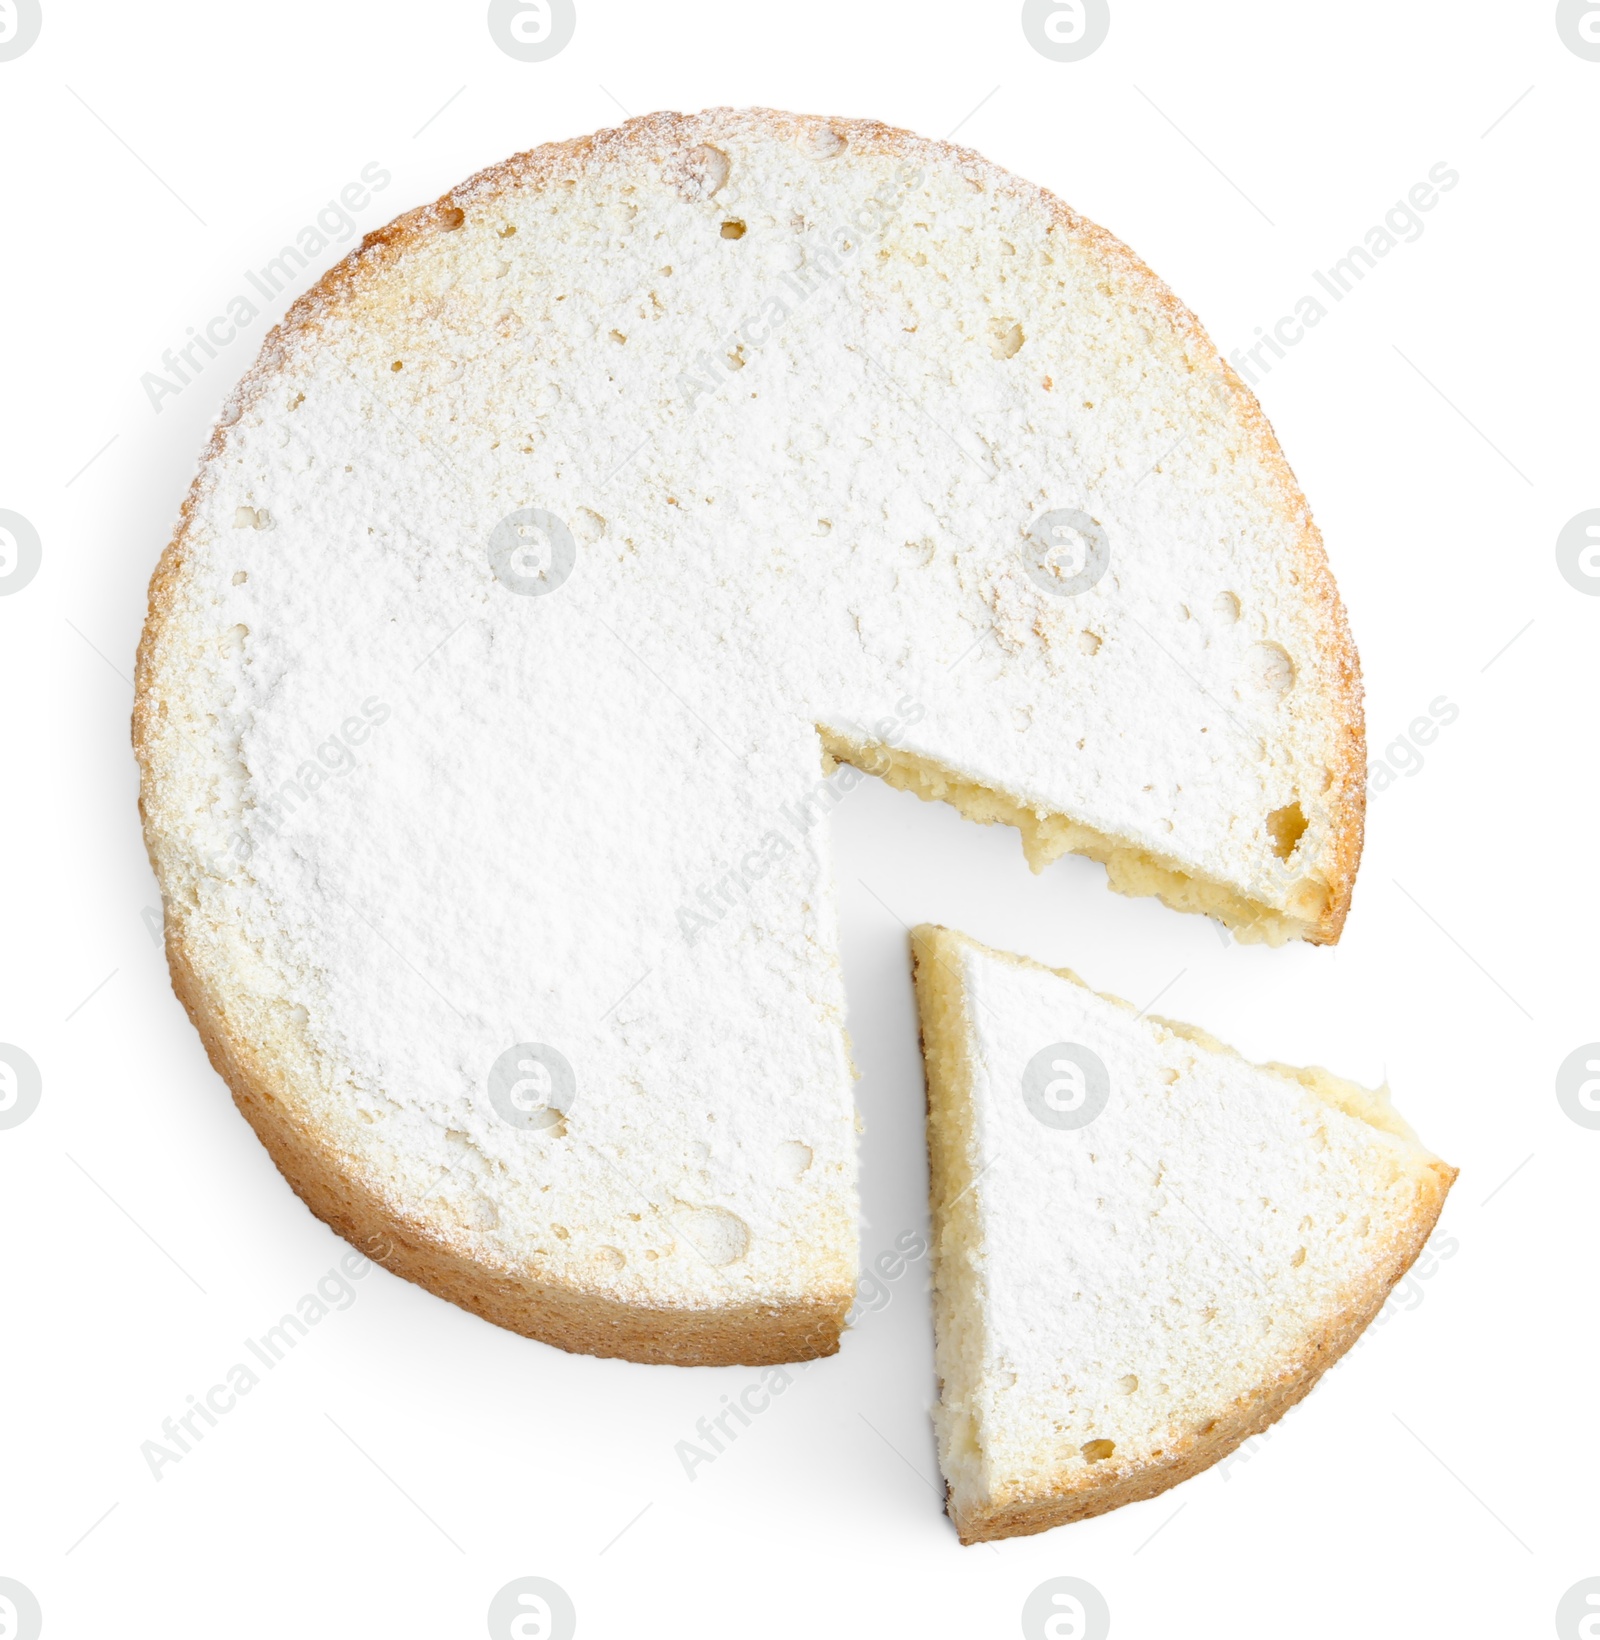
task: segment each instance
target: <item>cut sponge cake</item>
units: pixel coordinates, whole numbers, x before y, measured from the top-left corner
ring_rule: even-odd
[[[1127,1003],[1089,991],[1075,976],[990,950],[959,934],[926,925],[913,933],[916,986],[926,1055],[933,1215],[939,1447],[951,1518],[966,1543],[1040,1531],[1152,1496],[1205,1468],[1283,1414],[1354,1341],[1421,1250],[1456,1173],[1426,1150],[1381,1093],[1318,1071],[1249,1063],[1196,1028],[1138,1015]]]
[[[826,816],[861,768],[1021,832],[1035,864],[1075,849],[1105,861],[1114,886],[1222,917],[1245,939],[1337,939],[1360,853],[1365,767],[1357,663],[1315,526],[1263,415],[1190,314],[1128,249],[1045,192],[962,150],[866,122],[727,110],[657,116],[511,158],[376,233],[294,306],[225,410],[152,587],[134,710],[142,806],[175,983],[240,1105],[304,1199],[345,1234],[391,1246],[391,1267],[492,1320],[567,1347],[664,1362],[777,1361],[834,1350],[856,1279],[855,1135]]]

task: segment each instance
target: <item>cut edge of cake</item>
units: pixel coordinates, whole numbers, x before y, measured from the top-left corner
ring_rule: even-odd
[[[995,949],[939,925],[919,925],[911,934],[914,977],[926,1071],[936,1339],[941,1398],[936,1420],[949,1515],[963,1545],[1032,1534],[1151,1498],[1215,1464],[1291,1410],[1354,1344],[1424,1248],[1458,1171],[1428,1152],[1389,1100],[1387,1088],[1371,1090],[1318,1067],[1299,1068],[1273,1062],[1251,1067],[1298,1085],[1335,1108],[1413,1147],[1419,1206],[1411,1222],[1317,1334],[1302,1341],[1295,1363],[1233,1406],[1218,1407],[1209,1425],[1174,1445],[1163,1461],[1101,1479],[1091,1464],[1080,1484],[1043,1489],[1036,1495],[998,1503],[988,1496],[981,1449],[971,1418],[946,1415],[946,1384],[960,1374],[975,1382],[983,1339],[983,1283],[971,1255],[981,1243],[974,1141],[974,1038],[958,959],[969,949],[1020,969],[1042,971],[1090,991],[1077,974]],[[1244,1057],[1200,1028],[1147,1016],[1210,1054]],[[1120,998],[1092,993],[1133,1015],[1135,1010]]]
[[[1209,916],[1223,926],[1242,944],[1264,943],[1276,948],[1296,939],[1312,944],[1337,943],[1353,894],[1354,861],[1338,881],[1324,886],[1308,880],[1282,909],[1251,898],[1225,882],[1203,876],[1140,845],[1082,823],[1062,813],[1037,810],[1016,797],[973,780],[902,749],[854,739],[827,728],[818,729],[827,758],[853,766],[927,802],[944,802],[975,823],[1008,825],[1018,831],[1024,856],[1036,874],[1067,854],[1080,854],[1106,867],[1108,885],[1115,893],[1134,898],[1153,897],[1173,911]],[[1352,852],[1359,859],[1359,837]]]

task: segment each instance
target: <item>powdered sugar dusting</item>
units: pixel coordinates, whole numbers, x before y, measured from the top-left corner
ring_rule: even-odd
[[[509,163],[378,238],[274,338],[209,457],[186,531],[175,607],[150,676],[190,719],[158,727],[151,802],[169,896],[191,915],[204,984],[303,1011],[306,1064],[286,1075],[284,1097],[360,1174],[485,1263],[655,1304],[765,1302],[854,1282],[854,1140],[826,827],[785,825],[822,778],[818,727],[867,743],[893,717],[901,749],[1281,905],[1331,846],[1338,822],[1331,671],[1296,572],[1303,532],[1228,395],[1195,390],[1215,364],[1183,315],[1104,236],[975,158],[858,124],[723,112],[657,119]],[[518,1043],[548,1044],[573,1068],[577,1095],[559,1123],[529,1128],[500,1120],[483,1092],[491,1065]],[[1033,521],[1051,509],[1081,510],[1106,531],[1110,567],[1091,588],[1063,599],[1030,578]],[[766,851],[769,869],[711,896],[704,928],[679,918],[728,860]],[[1274,856],[1264,817],[1298,800],[1309,826],[1292,867]],[[570,558],[535,519],[496,562],[490,538],[511,515],[547,515],[570,532]],[[1290,668],[1251,666],[1260,645],[1275,644]]]
[[[973,1076],[970,1168],[976,1202],[979,1315],[939,1314],[946,1439],[968,1418],[982,1453],[985,1499],[957,1497],[958,1508],[1085,1484],[1090,1462],[1128,1473],[1193,1441],[1207,1426],[1311,1361],[1307,1343],[1338,1331],[1352,1302],[1407,1242],[1427,1153],[1409,1139],[1367,1125],[1288,1078],[1196,1041],[1054,973],[945,938],[966,999]],[[1063,1073],[1056,1103],[1065,1110],[1082,1094],[1069,1055],[1086,1047],[1108,1070],[1109,1098],[1083,1125],[1043,1122],[1025,1094],[1025,1072],[1041,1053]],[[952,1346],[958,1333],[982,1340],[963,1362]],[[1109,1441],[1113,1448],[1096,1458],[1089,1445]]]

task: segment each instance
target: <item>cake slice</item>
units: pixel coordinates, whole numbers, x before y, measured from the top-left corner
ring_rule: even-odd
[[[935,1416],[949,1511],[964,1544],[1036,1532],[1150,1497],[1204,1469],[1281,1416],[1357,1338],[1416,1257],[1435,1223],[1456,1171],[1429,1153],[1382,1091],[1367,1090],[1321,1070],[1253,1064],[1196,1028],[1141,1015],[1125,1002],[1090,991],[1075,975],[991,950],[958,933],[924,925],[912,937],[927,1072],[939,1406]]]

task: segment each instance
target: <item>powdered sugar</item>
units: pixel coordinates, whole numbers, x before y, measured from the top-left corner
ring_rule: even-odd
[[[1046,970],[943,936],[943,961],[957,969],[971,1035],[971,1184],[976,1226],[968,1253],[941,1244],[941,1257],[972,1261],[978,1314],[963,1310],[942,1277],[938,1319],[946,1452],[967,1420],[982,1458],[982,1482],[959,1459],[945,1467],[957,1486],[957,1510],[1087,1482],[1091,1462],[1123,1474],[1179,1450],[1209,1425],[1314,1361],[1388,1265],[1398,1275],[1429,1157],[1418,1143],[1347,1114],[1285,1074],[1262,1069]],[[1076,1107],[1087,1120],[1052,1116],[1030,1096],[1029,1071],[1041,1056],[1057,1070],[1057,1108]],[[1086,1090],[1072,1074],[1074,1058],[1104,1066],[1106,1087]],[[1114,1451],[1084,1455],[1091,1442],[1110,1442]]]
[[[646,123],[479,178],[359,264],[275,339],[206,466],[184,540],[176,615],[157,645],[152,687],[184,705],[190,731],[164,726],[149,799],[169,896],[201,907],[203,984],[292,1005],[308,1058],[285,1072],[284,1098],[362,1176],[487,1263],[659,1305],[765,1302],[854,1284],[854,1140],[826,827],[811,828],[766,874],[745,915],[688,948],[676,914],[721,867],[725,838],[757,838],[821,779],[818,727],[849,736],[914,697],[925,709],[900,748],[1044,813],[1062,814],[1280,907],[1334,845],[1339,760],[1330,666],[1302,574],[1303,529],[1188,322],[1104,237],[972,159],[865,127],[725,112]],[[572,1066],[577,1092],[562,1124],[527,1129],[498,1118],[484,1090],[495,1061],[517,1043],[549,1044]],[[1064,599],[1033,579],[1035,520],[1054,509],[1086,513],[1105,531],[1110,563],[1091,587]],[[494,533],[511,516],[547,515],[571,532],[571,569],[519,597]],[[394,717],[314,803],[283,803],[328,730],[376,698]],[[1311,823],[1292,870],[1273,857],[1264,817],[1298,799]],[[1251,648],[1270,642],[1292,663],[1292,687],[1262,692]],[[738,237],[723,234],[718,181],[740,190]]]

